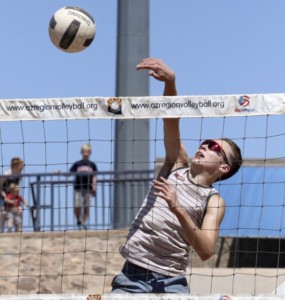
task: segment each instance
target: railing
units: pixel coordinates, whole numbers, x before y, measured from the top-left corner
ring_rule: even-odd
[[[51,173],[45,173],[41,174],[23,174],[20,186],[20,194],[29,204],[29,208],[24,208],[23,213],[23,222],[22,231],[56,231],[77,229],[77,224],[74,215],[74,206],[73,202],[74,196],[74,177],[79,173],[61,173],[57,174]],[[89,213],[90,214],[86,224],[88,229],[109,229],[113,228],[113,216],[115,213],[113,204],[116,200],[114,196],[114,189],[116,185],[121,185],[125,191],[126,198],[126,202],[131,204],[132,197],[137,196],[144,200],[145,192],[149,187],[154,175],[154,170],[143,170],[141,171],[110,172],[106,171],[94,173],[97,179],[97,190],[96,197],[92,198]],[[120,217],[124,219],[127,214],[131,212],[127,204],[125,213]],[[83,176],[87,174],[80,174]]]

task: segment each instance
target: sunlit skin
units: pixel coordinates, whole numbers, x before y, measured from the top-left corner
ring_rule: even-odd
[[[222,155],[216,152],[209,149],[207,145],[202,145],[196,152],[192,160],[190,171],[190,179],[194,182],[198,184],[205,185],[210,185],[218,179],[219,179],[222,174],[229,171],[230,167],[225,161]],[[232,153],[232,149],[228,143],[222,140],[214,140],[220,145],[226,154],[227,158],[231,157]]]

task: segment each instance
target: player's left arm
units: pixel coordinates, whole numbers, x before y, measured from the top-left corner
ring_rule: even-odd
[[[193,244],[196,246],[194,248],[201,258],[202,260],[204,256],[205,260],[211,257],[215,252],[215,248],[219,235],[219,231],[220,225],[224,217],[225,213],[225,202],[223,198],[219,194],[215,194],[210,197],[207,208],[200,231],[197,232],[196,237],[196,242],[194,238]],[[203,239],[199,240],[199,232],[201,232],[201,238]]]
[[[209,200],[207,209],[203,220],[202,227],[198,228],[191,218],[188,213],[180,203],[177,197],[175,188],[169,184],[167,180],[161,177],[160,180],[155,180],[153,185],[156,191],[154,194],[164,199],[167,203],[170,209],[177,217],[186,235],[187,242],[192,246],[202,260],[207,260],[214,254],[219,232],[219,228],[225,213],[225,204],[220,195],[212,195]]]

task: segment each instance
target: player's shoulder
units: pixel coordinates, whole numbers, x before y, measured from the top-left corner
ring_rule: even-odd
[[[225,207],[225,201],[221,195],[213,188],[209,196],[208,205],[208,206],[217,207]]]

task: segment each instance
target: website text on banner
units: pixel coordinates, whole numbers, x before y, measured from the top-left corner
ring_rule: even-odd
[[[285,111],[285,94],[257,94],[253,95],[224,95],[204,96],[144,97],[119,97],[113,98],[101,97],[67,98],[27,99],[22,99],[6,100],[0,101],[0,121],[27,120],[54,120],[58,119],[101,118],[118,118],[122,119],[145,118],[181,117],[220,116],[262,115],[277,114],[283,114]]]

